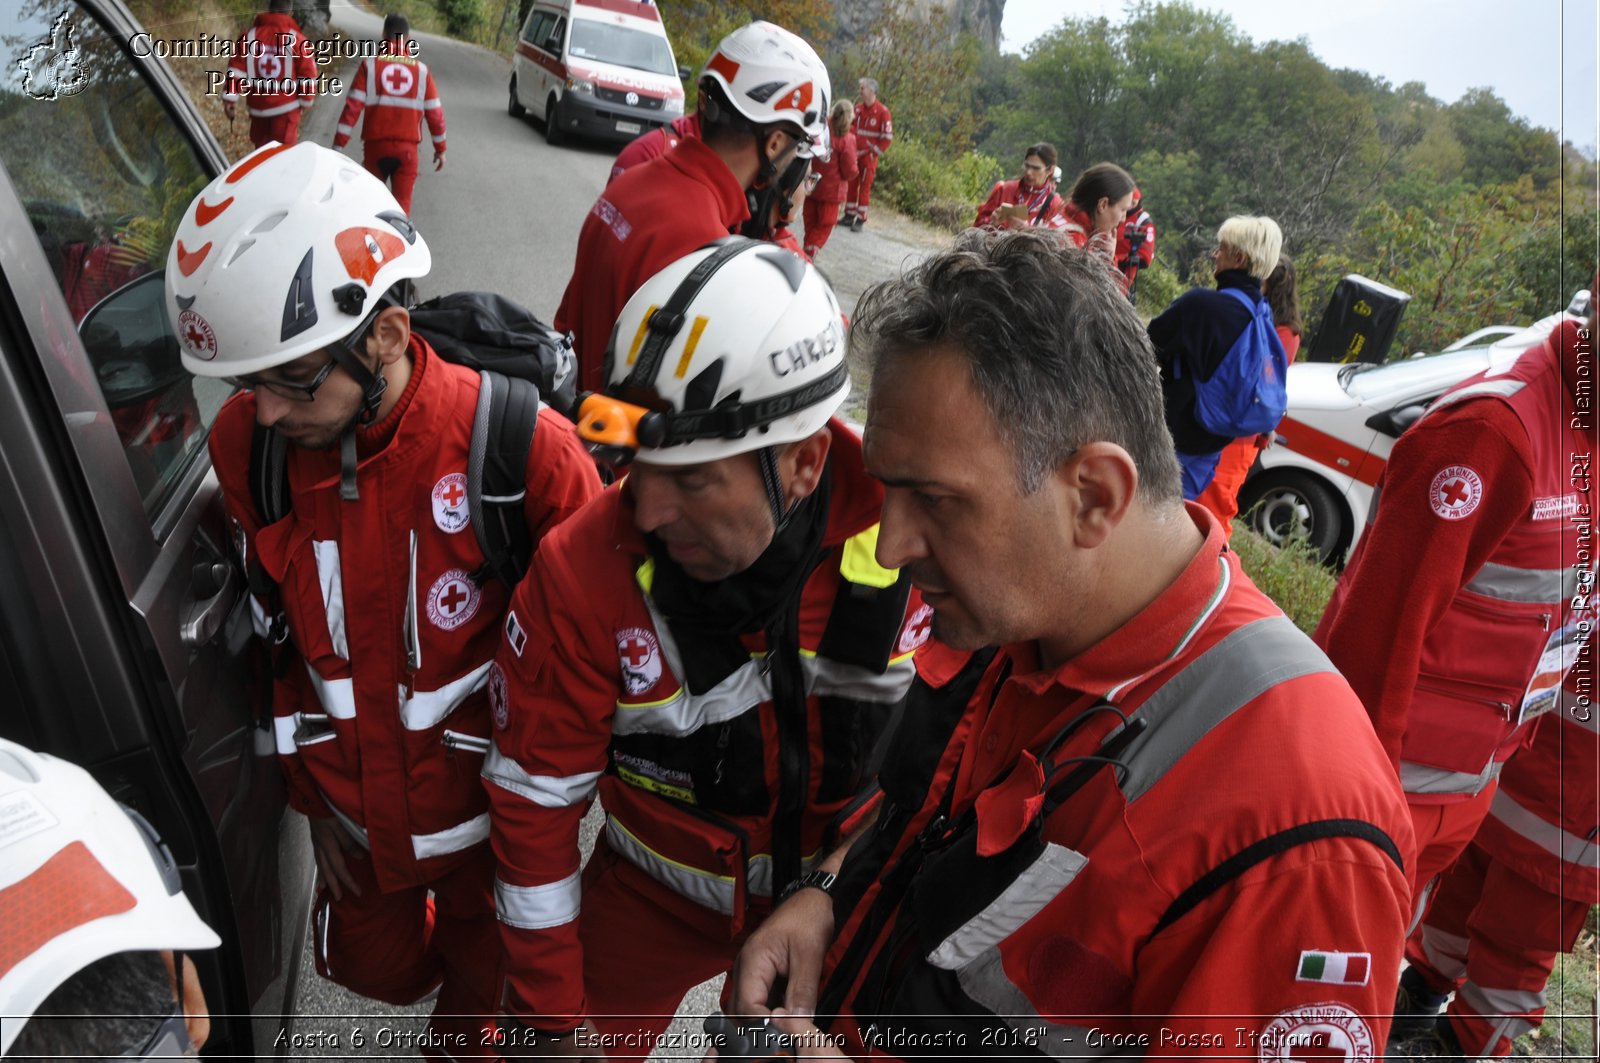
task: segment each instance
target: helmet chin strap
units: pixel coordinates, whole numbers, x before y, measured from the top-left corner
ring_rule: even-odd
[[[375,372],[366,366],[349,340],[333,342],[330,346],[330,353],[339,366],[354,379],[363,391],[362,405],[356,419],[348,426],[341,439],[341,475],[340,496],[343,501],[358,501],[359,495],[356,477],[357,465],[357,430],[373,424],[389,382],[380,370]],[[365,328],[357,329],[357,343],[364,342]]]
[[[799,141],[795,141],[788,150],[770,158],[765,151],[765,136],[763,133],[757,145],[761,161],[756,182],[745,191],[750,218],[741,228],[741,235],[758,240],[768,240],[772,232],[771,212],[775,200],[779,200],[783,214],[792,209],[792,194],[795,186],[784,188],[782,179],[797,160]]]
[[[775,534],[782,533],[800,502],[786,507],[783,488],[777,462],[777,450],[770,445],[757,450],[757,458],[775,527]]]

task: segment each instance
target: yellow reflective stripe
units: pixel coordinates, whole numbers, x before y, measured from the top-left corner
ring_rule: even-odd
[[[659,307],[651,306],[643,317],[630,346],[626,364],[631,366],[635,362],[648,328],[649,321]]]
[[[870,527],[846,540],[840,564],[840,574],[848,582],[882,589],[892,586],[899,580],[899,570],[884,568],[876,562],[875,555],[880,526],[877,522]]]
[[[645,594],[649,595],[652,589],[655,570],[655,562],[653,558],[647,558],[636,571],[636,581]]]
[[[633,786],[660,795],[667,796],[691,805],[697,804],[696,796],[691,788],[677,786],[654,779],[619,765],[616,770],[619,778]]]
[[[683,699],[684,692],[681,687],[666,698],[648,702],[623,702],[619,700],[615,704],[616,709],[620,711],[634,711],[658,708]]]
[[[696,316],[694,322],[675,372],[675,377],[681,379],[685,376],[695,350],[703,332],[708,324],[708,318],[701,316]]]

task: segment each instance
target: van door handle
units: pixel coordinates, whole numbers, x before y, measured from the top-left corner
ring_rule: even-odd
[[[217,634],[239,598],[236,571],[233,565],[219,562],[205,566],[197,566],[197,576],[200,567],[205,567],[207,578],[194,580],[208,589],[215,587],[215,592],[190,606],[180,628],[180,637],[184,644],[192,648],[197,648],[208,642]]]

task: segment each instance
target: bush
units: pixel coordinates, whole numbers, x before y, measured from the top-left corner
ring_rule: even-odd
[[[926,146],[915,136],[900,135],[881,159],[874,191],[902,212],[951,231],[957,231],[969,224],[976,210],[1002,171],[997,159],[975,151],[964,153],[951,160]]]
[[[1276,548],[1237,520],[1230,543],[1245,571],[1258,588],[1276,603],[1302,631],[1311,634],[1319,622],[1337,582],[1337,576],[1318,562],[1316,553],[1304,541],[1292,541],[1281,548]]]
[[[483,28],[485,21],[480,0],[435,0],[436,7],[444,20],[445,30],[450,36],[465,40],[477,40]]]

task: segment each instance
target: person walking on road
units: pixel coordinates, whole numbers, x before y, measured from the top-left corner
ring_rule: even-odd
[[[223,99],[224,111],[231,124],[239,98],[244,98],[250,121],[249,138],[256,148],[272,142],[296,144],[303,111],[313,106],[318,73],[311,43],[292,14],[292,0],[271,0],[268,11],[258,14],[250,27],[238,40],[228,68]]]
[[[894,138],[890,109],[878,98],[878,82],[872,77],[862,77],[858,85],[859,91],[851,130],[856,142],[858,176],[848,184],[844,214],[847,226],[858,233],[866,223],[879,162]]]
[[[1101,264],[1061,250],[1059,238],[1033,231],[977,232],[862,297],[851,347],[874,367],[862,455],[885,492],[876,559],[908,573],[932,609],[933,630],[882,768],[875,823],[855,833],[834,881],[806,882],[744,945],[734,974],[732,1013],[761,1016],[780,1003],[792,1014],[838,1017],[826,1032],[844,1039],[849,1054],[919,1058],[932,1046],[954,1057],[1126,1053],[1216,1058],[1288,1058],[1290,1045],[1323,1059],[1371,1060],[1382,1049],[1400,963],[1411,839],[1403,798],[1358,700],[1324,656],[1246,576],[1207,510],[1183,501],[1153,354],[1135,312]],[[805,1019],[779,1021],[791,1034],[817,1035]]]
[[[927,618],[904,576],[872,560],[883,489],[864,474],[857,436],[835,416],[850,387],[839,300],[814,267],[781,248],[732,236],[671,264],[641,287],[622,311],[607,357],[608,387],[580,410],[579,430],[599,455],[626,465],[628,476],[545,542],[515,596],[489,686],[496,701],[494,747],[485,766],[499,869],[496,891],[508,974],[506,1045],[540,1042],[551,1052],[636,1060],[650,1054],[687,989],[728,969],[741,942],[785,892],[826,875],[820,862],[868,772],[868,754],[912,678],[912,655],[927,636]],[[580,873],[579,824],[597,791],[606,814],[604,834]]]
[[[491,733],[486,679],[511,589],[489,575],[476,529],[470,462],[478,407],[490,385],[473,369],[446,361],[409,327],[411,284],[431,270],[430,248],[383,184],[337,151],[305,143],[258,149],[200,192],[180,222],[166,271],[167,305],[188,371],[241,387],[222,407],[209,438],[211,457],[249,576],[256,631],[274,645],[273,709],[278,759],[287,777],[290,805],[308,817],[321,888],[315,904],[313,942],[318,973],[361,995],[396,1005],[414,1005],[437,991],[426,1057],[476,1055],[493,1026],[500,993],[487,797],[477,776]],[[532,543],[599,491],[594,467],[567,420],[547,409],[537,415],[528,452],[521,513]],[[262,498],[284,492],[288,513],[268,523]],[[273,463],[252,456],[276,452],[282,476],[263,486]]]
[[[362,59],[350,87],[349,97],[338,124],[332,147],[343,150],[361,122],[364,167],[389,185],[402,209],[409,215],[418,168],[418,149],[425,120],[433,147],[434,171],[442,171],[445,165],[446,143],[445,116],[437,88],[427,64],[414,57],[407,18],[392,13],[384,21],[385,54]]]

